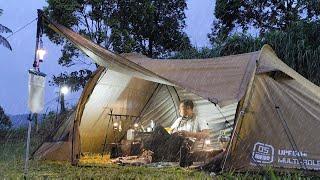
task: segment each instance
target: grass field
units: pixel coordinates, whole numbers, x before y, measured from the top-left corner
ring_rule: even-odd
[[[277,176],[271,171],[266,172],[264,175],[256,175],[247,173],[245,174],[239,174],[227,173],[215,176],[210,176],[209,173],[181,168],[161,168],[139,167],[113,165],[93,166],[72,166],[68,163],[56,162],[31,161],[30,164],[28,179],[214,179],[287,179],[319,179],[315,177],[302,177],[297,174],[285,174],[281,176]],[[0,179],[23,179],[24,155],[24,149],[25,147],[23,142],[2,142],[0,145]]]
[[[80,167],[72,166],[68,163],[47,162],[37,161],[31,161],[30,164],[29,179],[44,179],[48,178],[69,179],[160,179],[211,179],[209,175],[203,172],[192,170],[188,170],[181,168],[158,168],[136,167],[111,165],[88,167]],[[24,143],[21,142],[17,143],[2,143],[0,146],[0,179],[23,179],[24,154]]]

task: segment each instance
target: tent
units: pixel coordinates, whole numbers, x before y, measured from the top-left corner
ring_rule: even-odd
[[[277,169],[295,169],[320,170],[320,88],[313,84],[289,67],[278,58],[270,46],[264,45],[260,51],[243,54],[207,59],[153,59],[134,53],[118,55],[99,46],[82,36],[44,17],[50,28],[65,37],[81,50],[100,66],[89,81],[83,91],[75,111],[33,154],[33,158],[46,160],[62,160],[77,164],[80,158],[80,154],[86,152],[102,152],[104,145],[104,141],[106,137],[108,142],[121,140],[126,130],[136,122],[147,127],[152,119],[156,124],[169,127],[178,116],[178,104],[179,100],[188,98],[194,101],[197,118],[205,120],[212,130],[211,141],[216,143],[221,131],[229,133],[231,137],[223,163],[223,170],[235,170],[239,171],[258,170],[264,167],[273,167]],[[121,123],[123,131],[115,134],[111,123],[116,121]],[[117,115],[113,120],[112,115]]]

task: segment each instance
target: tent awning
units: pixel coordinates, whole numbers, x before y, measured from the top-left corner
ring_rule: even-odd
[[[59,34],[65,37],[92,59],[95,63],[121,73],[147,80],[163,84],[181,87],[204,98],[209,100],[222,106],[234,103],[240,100],[243,96],[246,90],[248,83],[254,72],[256,66],[256,62],[259,57],[259,51],[240,55],[222,57],[218,58],[206,59],[172,60],[162,60],[150,59],[143,56],[122,55],[118,55],[98,45],[75,32],[61,25],[50,20],[44,16],[44,19],[49,23],[49,27]]]

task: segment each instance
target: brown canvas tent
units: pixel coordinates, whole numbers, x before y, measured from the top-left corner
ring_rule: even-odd
[[[207,59],[170,60],[156,59],[151,59],[138,54],[127,54],[117,55],[97,45],[76,33],[58,24],[46,19],[53,30],[64,36],[100,66],[89,81],[83,91],[74,114],[67,119],[57,130],[32,156],[36,159],[63,160],[77,164],[81,152],[101,152],[106,136],[108,142],[122,139],[124,131],[137,121],[145,127],[153,120],[159,125],[170,126],[178,115],[178,101],[187,98],[194,100],[197,118],[205,120],[212,130],[211,142],[216,142],[221,131],[228,132],[232,135],[223,164],[224,170],[235,170],[239,171],[254,170],[269,166],[280,169],[287,168],[314,170],[320,170],[320,88],[307,80],[282,62],[276,55],[270,46],[266,45],[259,51],[250,53]],[[112,109],[113,114],[124,115],[131,118],[122,119],[122,133],[113,134],[110,115]],[[213,145],[218,147],[218,143]]]

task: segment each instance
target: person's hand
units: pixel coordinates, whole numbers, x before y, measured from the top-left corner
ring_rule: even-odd
[[[181,131],[175,132],[178,134],[176,135],[183,136],[184,137],[188,135],[188,132],[183,130]]]

